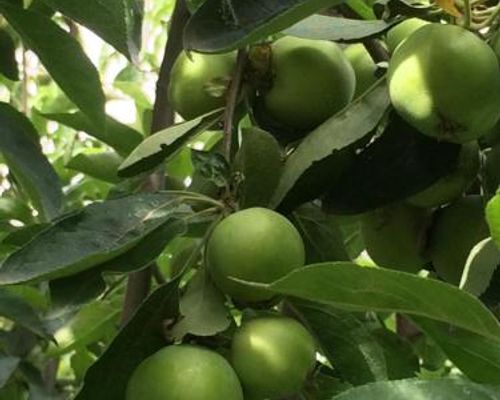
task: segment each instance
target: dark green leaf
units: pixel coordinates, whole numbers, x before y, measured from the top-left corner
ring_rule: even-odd
[[[48,219],[52,219],[58,215],[62,200],[62,192],[57,174],[41,151],[39,145],[33,141],[33,136],[39,136],[28,119],[9,105],[5,103],[0,103],[0,149],[13,173],[40,213]]]
[[[352,313],[341,310],[334,307],[300,301],[292,302],[317,339],[325,356],[340,375],[342,379],[355,385],[359,385],[375,381],[388,379],[386,362],[383,350],[368,328]]]
[[[395,333],[385,328],[379,328],[372,331],[372,333],[383,350],[387,366],[388,379],[392,380],[409,378],[413,378],[416,376],[420,368],[418,356],[413,351],[412,347],[409,341]]]
[[[159,288],[149,296],[127,325],[122,329],[106,351],[88,371],[85,377],[83,389],[77,395],[75,400],[99,400],[124,399],[127,382],[135,368],[147,357],[159,350],[167,344],[163,330],[164,322],[176,318],[178,311],[178,298],[177,281],[174,281]]]
[[[389,29],[395,24],[399,22],[398,20],[387,22],[383,20],[372,20],[368,21],[318,15],[313,15],[301,21],[284,31],[285,34],[304,38],[322,40],[328,40],[344,42],[357,41],[382,34]]]
[[[214,151],[203,151],[191,149],[191,157],[195,173],[199,173],[202,177],[216,185],[219,188],[228,187],[231,173],[229,165],[225,157],[221,153]]]
[[[389,105],[389,98],[385,80],[381,80],[377,85],[354,101],[347,107],[332,117],[308,135],[286,161],[283,173],[270,204],[275,207],[281,203],[303,175],[307,173],[309,169],[314,168],[315,164],[354,143],[372,131],[377,125]],[[330,181],[328,174],[322,174],[326,186]]]
[[[50,294],[52,307],[56,308],[71,307],[76,307],[86,303],[100,296],[106,290],[106,284],[101,275],[101,271],[95,268],[64,278],[56,279],[50,282]]]
[[[128,25],[132,22],[126,16],[127,9],[126,4],[123,0],[44,0],[47,4],[74,20],[90,29],[130,59],[132,54],[136,56],[138,49],[129,47],[130,36],[131,30]]]
[[[46,330],[39,317],[29,303],[28,303],[20,296],[10,292],[7,290],[2,288],[0,291],[0,316],[8,319],[26,328],[40,336],[48,337]]]
[[[124,273],[139,270],[147,266],[151,263],[158,257],[169,242],[176,237],[185,233],[187,229],[187,225],[185,220],[172,218],[169,222],[163,224],[143,237],[139,243],[127,252],[115,258],[100,265],[99,269],[103,271],[118,272]]]
[[[342,262],[333,262],[306,266],[296,270],[279,280],[269,285],[257,284],[252,285],[264,286],[275,292],[355,311],[364,311],[368,310],[393,312],[421,316],[448,323],[496,340],[500,340],[500,323],[490,311],[476,298],[452,285],[407,273],[378,268],[362,267],[352,263]]]
[[[0,269],[0,283],[11,284],[46,279],[62,278],[95,267],[124,253],[138,244],[141,239],[168,221],[182,216],[190,212],[189,206],[182,205],[182,194],[165,192],[156,194],[141,194],[93,204],[72,215],[67,216],[39,234],[18,251],[9,256]]]
[[[100,129],[93,125],[87,117],[81,112],[65,114],[40,114],[46,118],[55,121],[78,131],[83,131],[90,135],[114,148],[120,155],[128,155],[143,139],[142,135],[137,131],[123,124],[106,115],[106,130]]]
[[[328,261],[349,261],[350,259],[343,241],[342,233],[339,227],[340,226],[337,218],[322,212],[319,206],[310,203],[299,207],[293,214],[293,220],[303,238],[306,249],[306,262],[309,264]]]
[[[20,361],[20,358],[6,355],[0,353],[0,388],[4,387],[11,376],[16,369]]]
[[[19,81],[19,72],[15,55],[15,44],[12,38],[8,32],[4,29],[0,29],[0,74],[3,74],[7,78],[14,81]]]
[[[411,317],[425,333],[432,338],[435,343],[441,348],[449,359],[469,378],[477,382],[500,385],[500,340],[489,338],[439,322],[419,317]]]
[[[408,380],[381,382],[374,383],[348,390],[339,395],[332,398],[332,400],[371,400],[375,399],[394,400],[424,399],[433,400],[443,399],[464,400],[496,400],[500,399],[500,388],[490,387],[483,385],[474,384],[465,380],[456,379],[424,380],[410,379]]]
[[[191,138],[195,135],[211,128],[219,121],[222,114],[219,110],[206,116],[202,116],[190,121],[178,124],[156,133],[143,141],[127,158],[122,164],[118,171],[119,176],[129,177],[152,169],[160,164],[166,159],[174,154]]]
[[[389,125],[380,137],[360,152],[349,166],[343,170],[337,181],[328,188],[328,192],[323,199],[323,205],[328,211],[341,214],[356,214],[371,210],[403,199],[421,191],[452,171],[456,163],[460,149],[459,145],[437,141],[422,134],[411,127],[394,112],[392,112]]]
[[[340,4],[340,0],[248,0],[244,1],[224,0],[206,0],[202,6],[197,10],[186,26],[184,37],[184,44],[185,48],[202,52],[225,52],[265,38],[286,28],[300,20],[326,7]]]
[[[278,143],[274,137],[268,133],[257,128],[250,128],[242,130],[242,142],[238,153],[236,157],[236,171],[241,174],[242,181],[240,185],[240,208],[259,207],[268,207],[272,196],[281,174],[283,166],[281,149]]]
[[[52,77],[70,99],[101,129],[105,127],[104,97],[98,72],[75,38],[56,24],[48,16],[13,6],[4,0],[0,4],[0,11],[8,21],[20,35],[25,43],[36,53],[45,67]]]

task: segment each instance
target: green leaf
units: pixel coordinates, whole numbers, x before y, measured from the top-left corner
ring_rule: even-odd
[[[354,314],[329,306],[300,301],[292,301],[293,306],[300,314],[317,339],[324,354],[343,380],[355,385],[359,385],[375,381],[388,379],[386,362],[383,350],[367,326],[360,321]]]
[[[500,388],[490,387],[458,379],[447,379],[425,380],[409,379],[408,380],[381,382],[373,383],[348,390],[339,395],[332,398],[332,400],[371,400],[375,399],[394,400],[422,399],[431,400],[443,399],[466,400],[498,400],[500,397]]]
[[[491,384],[500,385],[500,339],[497,340],[483,336],[439,322],[420,317],[412,317],[413,321],[439,346],[450,360],[469,378],[477,382]]]
[[[102,271],[98,268],[94,268],[68,277],[53,280],[49,282],[51,303],[53,308],[68,308],[77,307],[93,300],[102,294],[105,290],[107,286],[101,275]]]
[[[7,383],[9,379],[14,372],[17,368],[21,359],[17,357],[9,356],[4,354],[0,354],[0,388],[3,388]]]
[[[236,170],[241,176],[242,182],[240,186],[240,208],[258,207],[268,207],[269,203],[280,177],[283,166],[281,149],[278,143],[274,137],[268,133],[257,128],[248,128],[242,130],[242,142],[239,150],[236,156]]]
[[[389,105],[389,98],[385,80],[380,80],[375,86],[364,95],[355,100],[351,104],[329,119],[308,135],[286,161],[284,170],[271,202],[273,208],[279,205],[303,175],[317,163],[357,141],[373,130],[379,122]],[[328,174],[323,174],[326,184],[329,180]]]
[[[387,312],[397,312],[410,315],[421,316],[448,323],[495,340],[500,340],[500,324],[493,314],[476,298],[454,286],[438,281],[403,272],[367,267],[361,267],[353,263],[341,262],[334,262],[311,265],[296,270],[270,285],[254,284],[284,295],[288,295],[353,311],[364,311],[369,310]]]
[[[79,348],[71,357],[71,367],[75,375],[75,377],[78,383],[82,382],[84,378],[86,372],[89,368],[98,358],[91,352],[85,348]]]
[[[74,400],[97,400],[124,399],[127,383],[132,373],[141,361],[167,345],[163,330],[164,322],[171,321],[176,318],[178,310],[178,282],[174,281],[160,287],[150,295],[128,323],[118,334],[108,348],[95,364],[91,366],[85,377],[83,387]]]
[[[85,26],[91,30],[114,47],[131,60],[132,53],[135,57],[138,50],[135,46],[129,47],[132,38],[130,37],[131,29],[128,25],[133,22],[126,18],[126,3],[122,0],[44,0],[47,4],[79,23]]]
[[[266,0],[249,0],[243,1],[221,0],[206,0],[191,18],[186,27],[184,34],[184,47],[189,50],[211,53],[229,51],[263,39],[288,27],[308,16],[324,8],[340,4],[340,0],[283,0],[270,2]]]
[[[19,72],[17,62],[15,58],[15,44],[12,38],[8,32],[4,29],[0,29],[0,73],[10,80],[17,81],[19,80]]]
[[[195,135],[211,128],[219,121],[222,114],[219,110],[210,114],[199,117],[193,120],[178,124],[158,132],[144,140],[127,158],[122,164],[118,171],[118,176],[129,177],[150,170],[160,164],[166,159],[173,155],[191,138]]]
[[[172,220],[190,213],[190,207],[182,204],[183,200],[182,194],[165,192],[156,194],[140,194],[90,205],[78,212],[63,218],[42,232],[20,249],[7,258],[0,269],[0,284],[10,284],[59,278],[78,273],[99,265],[124,253],[138,244],[140,240],[157,228]]]
[[[106,116],[106,130],[100,129],[93,125],[87,117],[81,112],[74,113],[46,114],[39,114],[48,119],[52,120],[67,126],[77,131],[83,131],[106,144],[112,147],[122,156],[127,155],[144,139],[139,132],[128,126],[117,121],[111,117]]]
[[[486,215],[486,219],[493,239],[498,248],[500,249],[500,193],[492,198],[488,203],[485,210]]]
[[[330,261],[349,261],[350,258],[345,247],[338,218],[324,213],[319,206],[309,203],[298,208],[293,214],[292,220],[300,232],[305,244],[306,252],[306,262],[309,264]]]
[[[120,181],[117,172],[119,166],[123,160],[118,154],[112,151],[108,151],[104,152],[99,152],[81,153],[70,159],[66,166],[67,168],[75,170],[104,181],[112,183],[116,183]]]
[[[108,303],[102,301],[91,303],[84,307],[78,312],[65,324],[57,329],[53,334],[57,344],[48,349],[47,355],[55,357],[68,352],[76,348],[88,346],[113,333],[116,329],[120,310],[112,306]]]
[[[123,273],[137,271],[149,265],[158,257],[169,242],[176,237],[185,233],[187,229],[186,220],[189,218],[191,222],[192,220],[189,216],[185,219],[173,219],[161,225],[142,238],[140,242],[130,250],[123,254],[100,265],[99,269],[103,271],[108,271],[118,273]]]
[[[33,218],[31,212],[31,210],[24,202],[17,198],[2,197],[0,200],[0,220],[4,221],[12,219],[18,220],[26,223],[30,222]]]
[[[370,20],[375,19],[377,18],[373,10],[371,3],[367,3],[363,0],[346,0],[345,4],[363,19],[366,20]]]
[[[227,309],[225,305],[225,297],[213,284],[208,277],[203,271],[199,271],[190,281],[188,285],[185,293],[180,300],[180,312],[183,317],[172,329],[172,333],[176,338],[180,340],[187,334],[191,334],[199,336],[212,336],[227,329],[230,325],[230,320]]]
[[[368,21],[344,18],[319,15],[312,15],[289,28],[284,31],[285,34],[309,39],[324,40],[330,40],[338,42],[344,42],[357,41],[379,35],[383,33],[399,22],[398,20],[387,22],[383,20],[372,20]]]
[[[389,380],[411,378],[415,377],[420,368],[419,359],[413,351],[412,345],[409,341],[395,333],[385,328],[381,327],[372,331],[372,333],[383,350],[387,366],[387,369]]]
[[[460,288],[478,297],[485,293],[489,286],[495,271],[500,264],[500,252],[491,238],[487,238],[474,246],[469,255],[465,265],[460,284]]]
[[[420,133],[405,122],[396,112],[391,112],[388,125],[380,137],[357,153],[352,162],[341,173],[338,179],[327,188],[323,201],[323,206],[330,212],[341,214],[358,214],[402,200],[425,189],[442,177],[448,175],[456,165],[460,149],[459,145],[443,142],[439,142]]]
[[[35,52],[51,76],[66,94],[87,116],[100,129],[104,128],[105,122],[104,104],[105,99],[98,72],[75,38],[56,24],[48,16],[14,6],[3,0],[0,3],[0,11],[7,20],[20,35],[25,43]]]
[[[8,319],[26,328],[37,335],[47,338],[48,335],[42,322],[37,314],[28,302],[25,301],[22,297],[3,288],[0,288],[0,316]]]
[[[0,103],[0,149],[13,173],[40,213],[48,220],[52,219],[58,215],[62,201],[62,192],[58,176],[41,150],[39,144],[34,141],[32,137],[38,137],[37,133],[29,120],[22,114],[6,103]]]

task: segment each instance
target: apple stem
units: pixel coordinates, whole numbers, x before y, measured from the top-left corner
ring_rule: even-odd
[[[189,19],[189,12],[186,5],[185,0],[176,0],[175,7],[172,15],[170,28],[162,62],[160,69],[156,87],[155,102],[153,110],[152,123],[150,133],[151,135],[174,124],[174,111],[170,105],[168,99],[168,89],[170,78],[170,73],[174,63],[183,48],[182,40],[184,27]],[[136,272],[130,274],[128,279],[121,319],[121,326],[125,325],[130,319],[137,309],[148,295],[151,287],[151,280],[155,266],[151,266],[143,270]],[[159,170],[150,175],[143,186],[141,191],[148,192],[155,192],[164,188],[164,170]]]
[[[228,89],[226,107],[224,115],[224,135],[223,144],[224,154],[228,162],[231,162],[232,139],[233,134],[234,116],[242,83],[244,71],[248,56],[246,49],[238,49],[236,67]]]

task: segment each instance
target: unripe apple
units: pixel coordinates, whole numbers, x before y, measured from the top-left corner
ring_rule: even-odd
[[[242,383],[246,396],[257,399],[281,399],[299,392],[315,362],[316,347],[314,338],[300,323],[291,318],[279,316],[267,316],[253,319],[243,323],[234,336],[231,347],[231,362]]]
[[[250,287],[231,279],[232,277],[247,281],[262,283],[270,283],[282,277],[296,268],[303,266],[305,261],[305,253],[303,241],[298,231],[285,217],[269,209],[256,207],[247,209],[234,213],[226,218],[216,226],[207,244],[206,258],[211,276],[218,287],[227,294],[237,300],[253,302],[269,300],[273,297],[272,293],[261,288]]]
[[[229,362],[219,354],[207,349],[190,345],[176,345],[166,347],[144,360],[133,373],[128,383],[125,400],[243,400],[242,389],[239,380]]]

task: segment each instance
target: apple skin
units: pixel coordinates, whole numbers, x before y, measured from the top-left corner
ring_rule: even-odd
[[[421,27],[400,44],[390,59],[387,73],[391,103],[402,118],[422,133],[438,140],[461,144],[476,140],[490,132],[500,118],[500,66],[497,58],[491,47],[473,33],[456,25],[433,23]]]
[[[427,260],[423,253],[427,228],[430,216],[430,211],[401,203],[389,206],[364,214],[361,219],[361,232],[368,253],[374,262],[381,267],[416,273],[425,266]]]
[[[231,348],[231,362],[242,383],[246,397],[258,399],[280,399],[294,394],[300,391],[315,363],[316,344],[314,339],[308,331],[298,322],[291,318],[279,316],[267,316],[255,318],[243,323],[234,335]]]
[[[342,109],[353,99],[355,88],[355,76],[353,68],[338,45],[329,41],[304,39],[292,37],[282,37],[272,45],[272,65],[274,78],[271,89],[264,94],[264,107],[274,120],[286,126],[299,130],[308,131],[313,129]]]
[[[477,243],[489,236],[489,231],[484,214],[484,207],[481,196],[475,195],[471,195],[462,198],[440,210],[433,223],[430,236],[429,249],[430,256],[434,267],[439,277],[452,284],[459,285],[466,262],[470,252]]]
[[[448,175],[441,178],[436,182],[424,190],[412,196],[406,200],[408,203],[418,207],[429,208],[436,207],[448,203],[462,195],[471,185],[478,174],[480,166],[480,159],[479,146],[475,141],[464,145],[461,149],[455,169]]]
[[[355,72],[356,82],[354,98],[358,97],[377,81],[377,78],[375,74],[377,70],[377,65],[376,65],[368,52],[362,44],[358,43],[347,47],[344,51],[344,53],[351,64]]]
[[[399,45],[418,29],[425,25],[429,24],[429,22],[418,18],[410,18],[405,20],[389,30],[386,36],[386,43],[390,53],[393,53]]]
[[[200,347],[189,345],[172,345],[164,348],[146,359],[137,367],[128,383],[125,400],[243,400],[242,388],[235,372],[227,360],[216,352]]]
[[[221,54],[204,54],[191,52],[189,56],[184,50],[178,57],[175,62],[171,72],[168,93],[169,101],[175,111],[180,114],[183,119],[190,120],[224,106],[226,101],[226,97],[227,85],[232,75],[236,61],[236,56],[234,52]]]
[[[268,209],[257,207],[253,207],[235,213],[227,217],[216,226],[207,244],[206,259],[209,270],[215,284],[224,292],[234,299],[245,302],[257,302],[270,300],[275,295],[261,288],[250,287],[235,281],[231,277],[253,282],[268,283],[275,281],[293,270],[304,265],[305,261],[305,255],[304,244],[298,231],[284,216]]]

